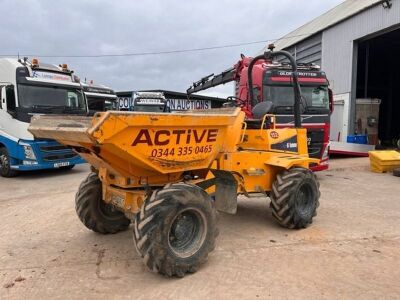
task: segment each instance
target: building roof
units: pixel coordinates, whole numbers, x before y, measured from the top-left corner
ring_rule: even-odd
[[[347,0],[340,4],[318,17],[295,30],[289,33],[278,40],[274,43],[277,50],[281,50],[293,45],[321,31],[345,20],[346,19],[382,2],[381,0]],[[268,50],[266,46],[262,51]]]

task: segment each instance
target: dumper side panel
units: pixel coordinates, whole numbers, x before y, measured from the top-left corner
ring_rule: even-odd
[[[99,146],[98,156],[104,159],[111,165],[118,165],[122,172],[128,172],[132,174],[146,174],[150,176],[161,173],[165,174],[207,168],[223,149],[226,142],[232,140],[238,140],[240,136],[240,130],[230,131],[231,126],[238,123],[238,118],[243,119],[239,110],[231,110],[221,114],[169,114],[109,113],[99,118],[102,124],[96,124],[95,130],[91,130],[91,135],[96,141]]]
[[[296,153],[300,155],[308,155],[306,129],[286,128],[282,129],[270,129],[266,130],[256,129],[252,129],[244,130],[243,136],[243,140],[238,146],[243,149],[252,149],[257,150],[268,151],[287,152]]]
[[[308,156],[300,156],[295,154],[274,152],[252,151],[244,151],[228,153],[221,157],[219,163],[221,169],[229,171],[239,174],[243,179],[243,186],[239,185],[238,188],[238,192],[246,192],[250,193],[255,192],[260,192],[262,193],[270,191],[278,173],[286,169],[294,167],[299,167],[308,168],[310,163],[315,161],[315,159],[308,158]],[[244,187],[244,191],[240,189]]]

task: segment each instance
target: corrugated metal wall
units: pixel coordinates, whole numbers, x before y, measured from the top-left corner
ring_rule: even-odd
[[[322,50],[322,34],[318,33],[304,40],[293,46],[289,47],[283,50],[289,51],[295,58],[298,62],[303,63],[314,63],[319,65],[321,64]],[[287,61],[283,58],[278,60],[281,61]]]
[[[349,103],[346,104],[349,109],[345,111],[343,118],[343,136],[348,134],[344,131],[354,132],[355,100],[357,62],[357,40],[369,38],[400,27],[400,0],[391,0],[391,9],[386,9],[380,4],[371,7],[341,22],[294,45],[283,49],[288,51],[295,56],[298,62],[320,64],[327,75],[334,93],[344,95]],[[279,61],[285,61],[281,57]]]
[[[377,5],[334,26],[325,30],[322,36],[322,67],[331,82],[335,94],[346,93],[351,92],[352,88],[352,77],[353,67],[356,68],[356,62],[353,57],[353,49],[358,46],[354,41],[368,36],[395,26],[400,26],[400,0],[393,0],[391,9],[384,9],[381,5]]]
[[[343,136],[353,132],[355,127],[355,110],[356,88],[357,57],[358,53],[357,48],[358,45],[357,40],[370,38],[377,35],[400,27],[400,0],[393,0],[391,9],[386,9],[380,4],[372,7],[332,27],[325,30],[322,35],[322,69],[326,72],[327,76],[330,81],[334,94],[349,94],[349,108],[347,115],[343,116],[343,123],[347,129],[347,132],[342,132]]]

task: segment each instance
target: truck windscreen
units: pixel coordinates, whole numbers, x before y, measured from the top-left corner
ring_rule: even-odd
[[[18,84],[18,93],[19,107],[26,109],[30,109],[34,112],[53,113],[80,113],[78,114],[86,113],[86,104],[85,99],[81,90],[77,89],[54,86],[38,86],[22,84]]]
[[[292,86],[288,86],[278,85],[280,86],[264,85],[264,101],[272,101],[275,108],[282,107],[293,107],[294,101],[294,92]],[[324,85],[312,86],[306,85],[308,86],[301,86],[301,91],[304,98],[306,102],[306,107],[318,108],[323,109],[329,109],[329,98],[328,87]]]
[[[89,110],[102,111],[112,110],[116,110],[117,108],[117,99],[111,98],[97,97],[86,95],[86,96],[88,103]]]

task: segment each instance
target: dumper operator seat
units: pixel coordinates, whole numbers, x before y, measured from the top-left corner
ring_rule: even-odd
[[[262,125],[262,121],[264,116],[267,114],[272,112],[273,108],[273,103],[270,101],[265,101],[257,104],[252,108],[253,119],[246,119],[245,121],[247,124],[247,128],[250,129],[260,129]],[[264,124],[264,129],[266,129],[270,128],[271,123],[269,119],[268,118]]]
[[[264,101],[255,105],[252,110],[253,117],[254,118],[250,119],[249,118],[245,120],[248,129],[260,129],[260,128],[262,124],[263,117],[267,114],[272,112],[273,108],[273,103],[270,101]],[[240,107],[243,105],[245,105],[245,101],[239,98],[234,96],[231,96],[227,98],[227,102],[223,103],[223,107]],[[264,125],[265,130],[266,129],[270,128],[270,120],[267,119]]]

